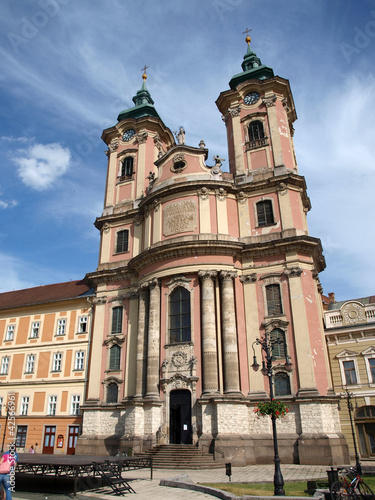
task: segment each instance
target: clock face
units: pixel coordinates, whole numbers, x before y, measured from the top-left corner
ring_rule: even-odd
[[[125,131],[122,137],[123,142],[124,141],[128,141],[132,139],[136,133],[134,129],[127,129],[129,130]]]
[[[254,91],[247,94],[244,98],[244,103],[248,105],[254,104],[259,100],[260,96],[260,94],[259,93]]]

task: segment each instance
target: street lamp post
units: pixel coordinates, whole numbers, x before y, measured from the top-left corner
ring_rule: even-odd
[[[262,339],[257,338],[253,345],[253,354],[254,352],[252,368],[256,372],[259,368],[255,354],[254,345],[260,345],[263,355],[262,367],[261,372],[268,377],[271,402],[274,398],[273,381],[273,368],[272,363],[273,359],[272,354],[272,348],[277,344],[283,344],[286,349],[286,344],[284,340],[278,339],[272,340],[268,338],[267,331]],[[273,413],[271,416],[272,424],[273,437],[275,470],[274,473],[274,496],[281,496],[286,494],[283,488],[284,482],[280,466],[280,460],[278,452],[278,447],[276,423],[276,417]],[[288,371],[290,371],[292,367],[289,356],[286,356],[286,361],[285,366]]]
[[[355,453],[356,467],[358,473],[362,475],[362,471],[358,452],[356,440],[354,427],[352,415],[353,407],[351,400],[354,395],[354,394],[348,391],[348,389],[345,389],[345,393],[344,396],[347,402],[347,406],[349,414],[351,427],[353,441]]]

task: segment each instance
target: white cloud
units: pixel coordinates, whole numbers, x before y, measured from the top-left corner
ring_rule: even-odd
[[[50,144],[36,144],[27,149],[19,151],[20,156],[13,159],[18,166],[18,174],[24,184],[38,191],[45,190],[52,186],[56,180],[65,174],[69,167],[71,156],[70,152],[68,148],[64,148],[59,144],[54,143]]]
[[[12,200],[8,201],[0,200],[0,208],[6,209],[8,208],[12,208],[16,206],[18,204],[16,200]]]

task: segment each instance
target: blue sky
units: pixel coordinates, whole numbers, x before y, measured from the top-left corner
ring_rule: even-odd
[[[210,163],[215,154],[227,159],[225,127],[215,103],[220,92],[228,89],[229,79],[239,71],[246,48],[242,31],[251,27],[252,48],[266,65],[271,66],[276,74],[290,80],[298,116],[295,126],[295,144],[300,174],[305,176],[312,205],[308,218],[310,234],[322,239],[327,268],[320,276],[325,293],[334,292],[340,300],[375,294],[374,224],[375,130],[375,0],[344,1],[340,0],[134,0],[3,0],[0,4],[0,149],[1,165],[0,190],[0,292],[81,278],[98,267],[99,233],[92,224],[102,211],[106,170],[105,145],[100,138],[103,129],[115,124],[119,112],[133,105],[131,98],[141,86],[142,66],[149,65],[147,85],[159,114],[173,132],[182,124],[186,131],[186,143],[196,147],[202,138],[209,149]]]

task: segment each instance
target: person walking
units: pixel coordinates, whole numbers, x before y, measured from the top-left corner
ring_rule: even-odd
[[[14,451],[6,451],[3,455],[0,461],[0,486],[4,487],[5,495],[5,500],[12,500],[12,486],[11,481],[14,485],[14,472],[16,465],[18,461],[18,454]]]

